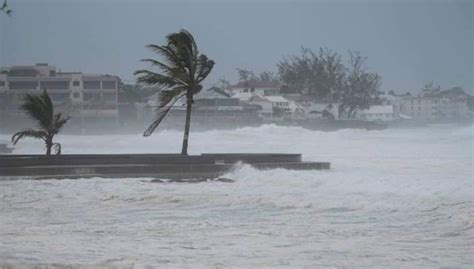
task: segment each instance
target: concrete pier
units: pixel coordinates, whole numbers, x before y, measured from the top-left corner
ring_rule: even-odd
[[[330,169],[330,164],[326,162],[303,162],[301,154],[208,154],[184,156],[177,154],[93,154],[91,155],[67,155],[55,156],[33,155],[0,155],[0,180],[16,179],[75,178],[101,177],[116,178],[145,177],[151,177],[175,179],[192,178],[213,178],[221,176],[235,168],[237,163],[243,163],[248,164],[258,169],[268,169],[279,168],[297,170],[311,170]]]

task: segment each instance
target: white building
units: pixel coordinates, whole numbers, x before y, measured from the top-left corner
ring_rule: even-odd
[[[339,104],[328,103],[324,103],[306,102],[305,111],[306,117],[309,118],[317,119],[321,118],[334,119],[338,119],[338,110]]]
[[[22,97],[27,93],[40,93],[43,89],[47,91],[56,109],[74,117],[79,116],[81,119],[86,118],[104,118],[116,120],[118,118],[117,93],[120,82],[120,78],[116,76],[91,74],[91,75],[75,72],[65,72],[57,71],[55,67],[47,64],[38,64],[30,66],[16,66],[0,68],[0,104],[4,105],[3,110],[0,110],[4,115],[20,115],[23,113],[18,109],[22,101]]]
[[[108,75],[90,75],[77,72],[65,72],[57,71],[56,67],[46,64],[38,64],[34,65],[5,67],[0,69],[0,104],[3,106],[0,110],[0,120],[3,118],[5,122],[14,122],[11,117],[25,118],[23,112],[19,110],[23,97],[27,93],[39,93],[43,90],[47,91],[55,107],[55,110],[66,114],[73,117],[72,121],[81,122],[98,122],[116,124],[118,119],[117,92],[121,82],[119,77]],[[5,120],[10,117],[9,121]]]
[[[277,84],[270,82],[265,82],[253,80],[250,80],[246,81],[241,81],[234,85],[229,86],[227,89],[230,95],[244,93],[261,95],[262,96],[267,96],[274,95],[278,94],[279,90],[279,86]]]
[[[356,117],[363,120],[374,121],[393,121],[394,119],[394,113],[393,106],[391,105],[374,105],[369,108],[370,109],[366,109],[359,111],[356,115]]]
[[[403,119],[410,119],[422,121],[455,120],[471,119],[473,115],[473,112],[469,110],[468,103],[473,100],[473,97],[467,94],[459,88],[453,88],[447,90],[430,92],[426,91],[417,96],[406,96],[398,97],[395,102],[392,103],[394,107],[394,114]]]
[[[287,119],[302,119],[305,115],[305,109],[300,105],[293,101],[288,100],[281,96],[269,96],[253,95],[248,102],[249,104],[260,105],[261,109],[258,114],[263,118],[270,119],[274,118]]]

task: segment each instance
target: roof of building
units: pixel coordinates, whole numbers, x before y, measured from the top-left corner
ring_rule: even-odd
[[[240,100],[244,101],[248,101],[253,97],[256,95],[250,92],[237,92],[232,95],[233,98],[238,98]]]
[[[271,103],[271,101],[264,97],[258,94],[252,94],[248,101],[253,101],[253,102],[257,101],[262,102],[266,102]]]
[[[194,96],[194,99],[227,99],[232,98],[232,97],[218,87],[213,87],[206,90],[204,90],[200,92]]]
[[[464,99],[474,98],[472,96],[463,91],[463,89],[459,87],[454,87],[452,88],[443,90],[439,90],[427,91],[428,90],[423,91],[420,95],[420,97],[443,98]]]
[[[247,80],[243,81],[239,81],[237,84],[229,86],[229,88],[273,88],[278,88],[278,86],[277,84],[272,82],[268,82],[253,80]]]
[[[287,99],[281,96],[267,96],[263,97],[265,98],[272,102],[290,102]]]

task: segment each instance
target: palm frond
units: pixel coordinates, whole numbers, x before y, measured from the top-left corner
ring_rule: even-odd
[[[215,63],[206,56],[207,55],[201,54],[198,58],[197,62],[197,66],[196,71],[197,69],[197,75],[196,79],[198,83],[200,83],[209,75],[213,68]]]
[[[160,92],[159,99],[160,104],[159,107],[161,108],[166,106],[172,101],[176,98],[181,95],[184,95],[186,92],[186,88],[184,87],[177,87],[170,90],[164,90]]]
[[[169,101],[168,106],[166,106],[160,107],[157,111],[157,113],[155,119],[152,123],[145,131],[143,135],[144,137],[150,136],[163,120],[168,113],[176,102],[184,96],[184,92],[183,94],[176,96],[174,100],[170,102]]]
[[[188,70],[191,79],[193,79],[195,74],[198,51],[197,46],[193,37],[190,33],[185,30],[181,30],[180,32],[176,33],[169,34],[167,37],[168,42],[168,46],[171,50],[175,51],[175,53],[180,62],[182,62]]]
[[[137,77],[137,82],[140,83],[150,85],[158,85],[165,88],[171,88],[179,84],[179,82],[177,81],[172,77],[167,76],[147,70],[139,70],[134,73],[134,75],[139,75],[138,79]]]
[[[150,63],[152,66],[156,66],[157,67],[166,75],[173,78],[178,82],[183,85],[185,85],[187,80],[189,76],[185,69],[175,66],[170,66],[153,59],[144,59],[141,61]]]
[[[61,155],[62,151],[62,147],[60,143],[54,143],[53,146],[55,150],[56,154],[57,155]]]
[[[59,114],[55,114],[53,122],[53,128],[55,129],[56,133],[69,121],[71,117],[68,116],[64,117],[63,117],[61,113],[57,113]]]
[[[53,113],[53,105],[45,89],[40,95],[30,94],[26,94],[23,98],[23,102],[20,108],[23,111],[30,117],[38,122],[39,127],[44,130],[48,129],[51,124]]]
[[[166,46],[160,46],[152,44],[145,46],[150,49],[154,52],[162,56],[169,64],[169,65],[178,66],[182,68],[183,68],[182,63],[176,54],[170,47]]]
[[[11,141],[14,145],[17,144],[18,141],[25,137],[30,137],[39,139],[43,139],[43,140],[47,137],[47,133],[43,131],[39,131],[31,129],[27,129],[16,133],[12,136]]]

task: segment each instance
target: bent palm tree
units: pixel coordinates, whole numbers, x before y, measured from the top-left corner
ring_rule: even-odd
[[[187,30],[181,30],[180,32],[167,35],[167,45],[161,46],[151,44],[146,46],[163,57],[165,61],[161,62],[153,59],[146,59],[142,60],[159,69],[160,73],[153,72],[148,70],[138,70],[134,74],[140,76],[136,79],[140,83],[152,86],[160,86],[164,89],[160,95],[160,103],[156,119],[148,128],[145,132],[143,136],[150,136],[170,110],[173,104],[177,102],[181,97],[186,96],[186,117],[184,135],[181,154],[186,155],[187,153],[191,115],[191,109],[193,102],[193,95],[199,92],[203,88],[200,84],[210,73],[214,65],[214,61],[210,60],[206,55],[199,53],[196,43],[192,35]]]
[[[61,145],[58,143],[53,143],[53,138],[71,117],[63,117],[61,113],[54,114],[53,105],[49,96],[45,89],[42,94],[37,95],[31,94],[26,94],[24,97],[24,101],[20,108],[22,110],[35,121],[36,121],[39,128],[38,130],[28,129],[15,133],[12,137],[12,143],[15,144],[21,139],[25,137],[29,137],[41,139],[45,142],[46,150],[46,155],[51,155],[51,150],[53,146],[56,148],[57,155],[61,153]]]

